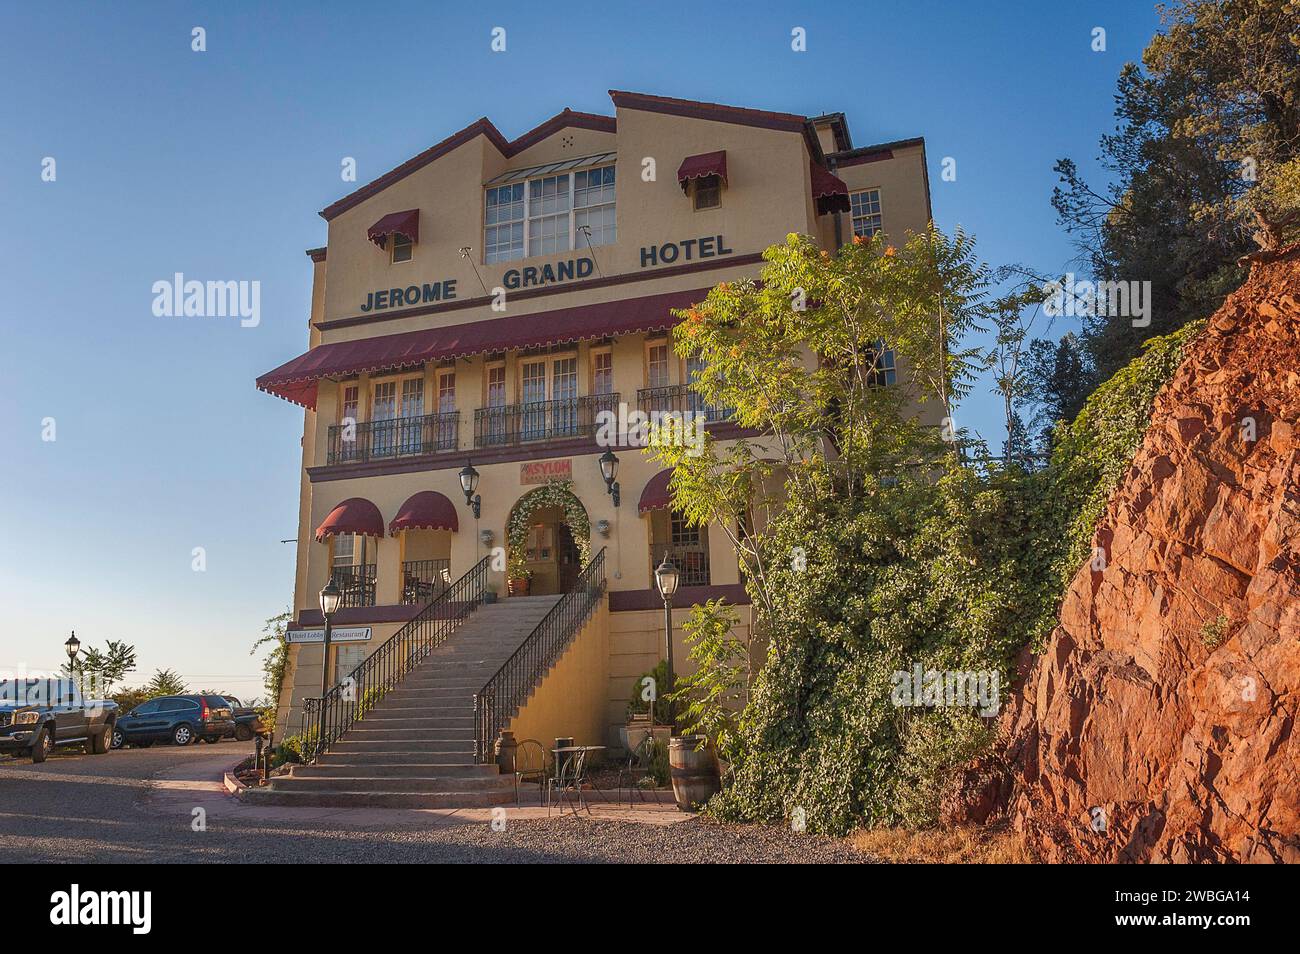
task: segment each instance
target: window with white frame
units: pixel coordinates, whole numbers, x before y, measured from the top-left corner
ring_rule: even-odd
[[[574,215],[575,245],[580,249],[589,241],[591,247],[612,244],[616,239],[615,212],[615,170],[613,166],[598,169],[584,170],[574,173]],[[579,234],[584,228],[589,229],[585,236]]]
[[[613,358],[611,349],[606,348],[601,350],[593,350],[591,354],[592,362],[592,385],[591,392],[595,395],[608,395],[613,393]]]
[[[669,347],[666,343],[657,343],[647,346],[647,387],[652,388],[662,388],[670,385]]]
[[[406,262],[412,260],[412,254],[413,244],[410,238],[404,235],[398,234],[394,234],[390,237],[391,263],[397,263]]]
[[[485,262],[491,263],[522,258],[524,253],[525,188],[522,182],[486,189],[485,236]]]
[[[616,239],[615,196],[615,167],[609,166],[530,179],[525,183],[513,183],[485,188],[484,260],[488,264],[563,252],[570,250],[612,244]]]
[[[880,231],[882,226],[880,192],[877,188],[850,193],[852,227],[855,237],[870,238]]]

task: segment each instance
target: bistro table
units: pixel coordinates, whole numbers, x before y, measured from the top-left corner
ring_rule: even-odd
[[[555,776],[547,781],[547,805],[549,814],[551,790],[559,787],[561,800],[565,792],[572,791],[577,793],[579,804],[591,814],[582,794],[582,784],[589,781],[585,775],[586,761],[591,753],[606,750],[604,745],[572,745],[553,748]],[[577,814],[576,806],[573,813]]]

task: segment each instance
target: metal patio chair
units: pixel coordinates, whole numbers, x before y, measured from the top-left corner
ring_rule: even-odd
[[[624,765],[620,767],[617,784],[617,803],[622,806],[622,794],[625,782],[629,791],[628,805],[631,805],[630,791],[635,791],[641,801],[645,801],[644,791],[638,783],[649,775],[655,749],[655,737],[651,731],[628,754]]]
[[[566,795],[577,794],[577,806],[570,800],[576,817],[579,805],[590,815],[591,811],[583,795],[583,785],[588,782],[586,771],[587,748],[580,748],[576,752],[557,755],[554,763],[556,772],[547,780],[547,799],[548,817],[551,812],[552,794],[557,791],[562,813]]]
[[[539,799],[548,780],[548,753],[538,740],[528,739],[518,743],[515,758],[515,770],[514,774],[516,801],[517,806],[521,805],[520,788],[522,782],[536,782],[539,786]]]

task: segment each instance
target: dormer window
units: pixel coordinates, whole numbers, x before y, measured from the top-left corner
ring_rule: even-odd
[[[718,208],[721,204],[721,187],[727,183],[727,159],[725,149],[719,151],[690,156],[684,159],[678,170],[678,180],[684,192],[692,196],[693,208],[697,211]]]
[[[419,241],[419,209],[414,209],[387,214],[367,230],[367,237],[379,248],[389,252],[391,263],[410,261],[412,257],[412,246]]]

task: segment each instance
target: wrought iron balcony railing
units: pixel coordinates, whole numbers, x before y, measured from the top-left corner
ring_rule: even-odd
[[[685,385],[672,385],[660,387],[638,389],[638,409],[648,414],[661,413],[672,413],[701,415],[707,423],[729,420],[732,415],[731,409],[717,407],[707,403],[702,396]]]
[[[328,464],[338,464],[454,451],[458,449],[460,413],[455,411],[427,415],[331,426],[329,432]]]
[[[680,572],[680,586],[710,586],[710,572],[708,546],[703,544],[693,545],[681,545],[651,544],[651,576],[653,580],[653,571],[663,560],[666,555]]]
[[[599,414],[603,411],[617,412],[621,396],[616,393],[585,396],[565,399],[482,408],[475,410],[475,448],[482,448],[515,445],[526,442],[595,436]]]
[[[376,587],[376,563],[333,566],[331,573],[342,594],[340,606],[344,608],[371,606],[375,605]]]
[[[450,583],[450,559],[429,559],[427,560],[404,561],[402,565],[403,580],[402,603],[410,605],[422,605],[431,601],[441,594]]]

